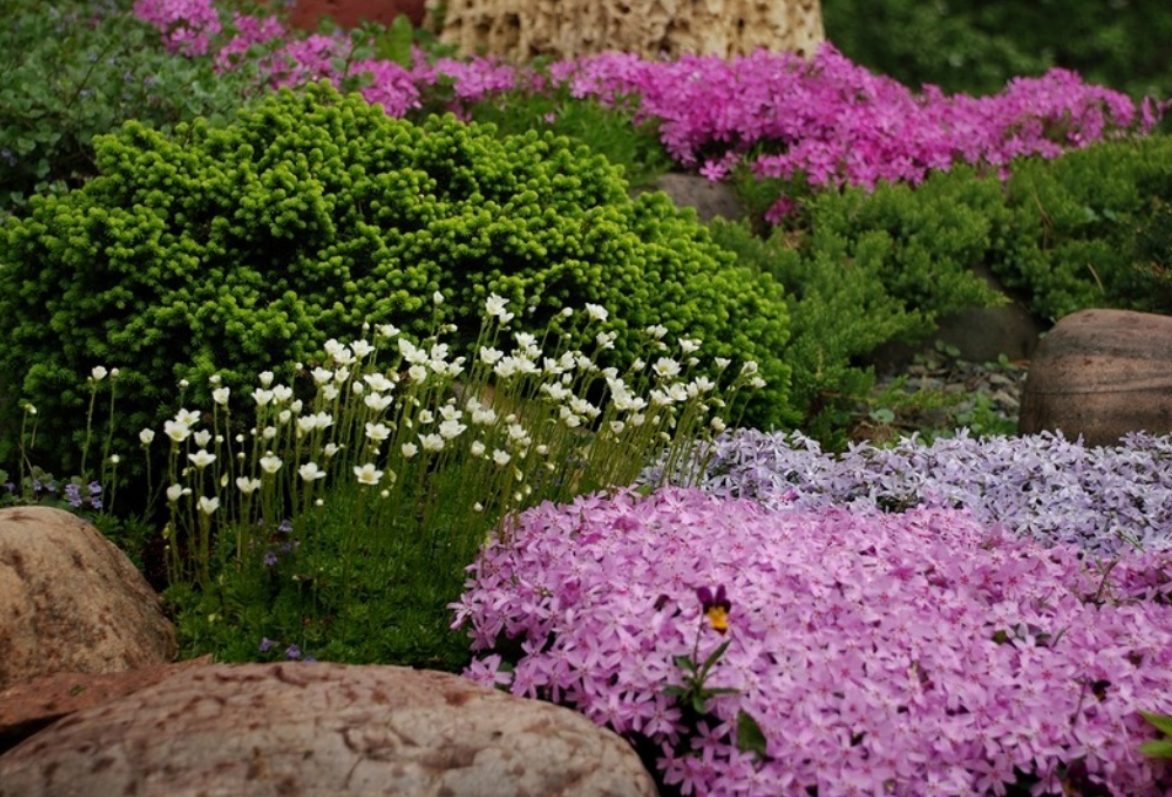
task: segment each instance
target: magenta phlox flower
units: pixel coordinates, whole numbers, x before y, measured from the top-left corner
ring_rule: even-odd
[[[168,50],[187,56],[199,56],[207,53],[211,39],[221,32],[222,24],[218,13],[214,8],[212,0],[136,0],[132,10],[136,17],[152,24],[158,29]]]
[[[664,783],[698,795],[822,793],[826,794],[1004,794],[1021,771],[1047,780],[1077,769],[1112,793],[1156,797],[1172,787],[1171,774],[1136,750],[1151,734],[1136,710],[1172,711],[1172,607],[1154,585],[1168,581],[1169,553],[1124,551],[1110,568],[1063,542],[1045,546],[1006,527],[986,526],[973,512],[934,505],[884,513],[874,505],[803,507],[800,499],[777,508],[670,487],[644,497],[631,491],[585,497],[568,506],[542,505],[521,515],[509,538],[490,543],[469,571],[468,589],[455,607],[477,650],[498,657],[499,630],[522,647],[509,690],[574,706],[586,716],[662,750],[657,766]],[[664,699],[665,686],[683,686],[676,657],[707,658],[723,640],[729,646],[712,670],[710,686],[737,691],[715,695],[698,725],[686,726],[678,707]],[[737,749],[734,731],[740,710],[755,718],[765,738],[767,755],[757,760]],[[774,461],[791,487],[830,471],[799,461],[792,451]],[[725,636],[695,630],[709,608],[733,602],[736,610]],[[491,658],[470,672],[483,681],[500,668]]]
[[[366,101],[372,104],[380,104],[388,115],[399,118],[403,117],[410,111],[421,107],[420,91],[411,72],[395,62],[375,59],[364,59],[353,63],[350,68],[350,74],[364,74],[369,76],[371,82],[359,90]]]
[[[235,68],[240,65],[243,57],[252,47],[268,43],[282,38],[288,33],[282,24],[274,17],[257,17],[234,12],[232,19],[232,26],[237,34],[219,49],[216,55],[216,65],[218,70],[225,70]]]

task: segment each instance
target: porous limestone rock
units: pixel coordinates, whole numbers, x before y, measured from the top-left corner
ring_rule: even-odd
[[[1172,433],[1172,317],[1124,310],[1094,309],[1076,312],[1061,319],[1040,343],[1034,355],[1024,387],[1018,429],[1023,434],[1060,430],[1070,440],[1080,436],[1087,446],[1113,445],[1127,432],[1145,431],[1152,434]]]
[[[810,57],[824,38],[820,3],[816,0],[428,0],[428,9],[443,5],[443,23],[438,37],[467,53],[492,55],[522,63],[540,55],[563,59],[609,51],[630,52],[652,59],[690,54],[710,54],[727,58],[764,49],[772,51],[791,51]]]
[[[177,652],[174,628],[161,612],[159,597],[125,555],[88,523],[66,511],[41,505],[0,509],[0,691],[24,679],[61,672],[108,673],[170,662]]]
[[[394,667],[304,663],[205,666],[181,672],[123,698],[69,716],[0,756],[0,797],[106,796],[128,794],[138,797],[193,797],[197,795],[382,795],[472,797],[655,795],[654,783],[627,742],[569,709],[496,691],[451,674]]]

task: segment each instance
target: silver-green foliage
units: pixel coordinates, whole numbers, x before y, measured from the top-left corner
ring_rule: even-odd
[[[207,377],[218,372],[227,386],[242,387],[260,371],[271,369],[284,379],[330,337],[353,337],[364,322],[395,324],[420,339],[428,333],[438,312],[474,336],[484,299],[490,291],[538,309],[525,318],[539,329],[563,307],[592,302],[608,308],[619,335],[608,359],[617,366],[654,353],[638,350],[641,329],[662,323],[672,334],[700,338],[713,357],[757,360],[770,387],[758,393],[747,418],[763,426],[786,418],[788,370],[778,357],[788,337],[787,314],[781,287],[770,277],[741,266],[694,219],[657,193],[629,199],[621,174],[604,159],[553,135],[496,136],[494,128],[465,124],[448,115],[415,125],[323,85],[275,94],[222,129],[197,121],[166,136],[133,121],[95,142],[99,176],[68,195],[33,198],[27,217],[10,221],[0,240],[0,369],[4,400],[0,415],[0,462],[13,456],[22,400],[39,407],[41,448],[66,459],[75,445],[86,396],[85,379],[94,365],[121,369],[115,449],[135,450],[138,430],[160,423],[174,403],[178,380],[190,380],[189,401],[207,402]],[[437,290],[449,298],[439,309],[430,300]]]

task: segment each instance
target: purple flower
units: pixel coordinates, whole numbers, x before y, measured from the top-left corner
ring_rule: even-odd
[[[78,485],[71,483],[64,487],[64,496],[67,502],[74,508],[81,508],[83,501],[80,495],[80,489]]]
[[[263,653],[268,651],[273,647],[275,643],[271,640],[266,637],[262,637],[262,639],[258,647],[258,650]]]
[[[1172,614],[1168,610],[1170,553],[1121,551],[1117,560],[1097,560],[1062,542],[1045,546],[1011,530],[984,523],[971,512],[923,505],[898,514],[880,512],[874,499],[915,482],[913,473],[852,460],[859,472],[814,467],[821,459],[774,447],[781,485],[799,492],[797,501],[774,508],[677,488],[585,496],[564,507],[546,503],[520,515],[508,541],[490,545],[469,571],[469,587],[455,607],[457,627],[465,624],[481,661],[467,675],[488,684],[499,674],[497,639],[511,640],[511,693],[571,704],[586,716],[621,733],[640,733],[661,752],[655,764],[664,782],[688,793],[715,795],[829,792],[882,793],[891,781],[910,786],[899,793],[983,794],[1004,792],[1023,773],[1041,780],[1079,764],[1103,792],[1151,797],[1172,793],[1172,772],[1142,764],[1135,750],[1151,733],[1135,721],[1137,704],[1154,713],[1172,713]],[[737,631],[705,684],[727,692],[710,703],[711,716],[688,726],[662,688],[681,684],[680,657],[697,658],[694,615],[666,609],[655,597],[693,590],[704,611],[731,609],[730,593],[738,594]],[[737,748],[736,728],[742,711],[756,720],[769,746],[768,757],[756,761]],[[852,488],[867,499],[854,508],[829,504],[811,510],[800,503],[826,498],[804,490],[808,482],[827,492]],[[922,445],[902,452],[924,464]],[[1009,476],[1005,490],[1024,483]],[[1154,445],[1172,450],[1172,437]]]
[[[721,583],[714,592],[705,585],[697,589],[697,597],[701,604],[703,614],[709,621],[713,629],[722,634],[728,630],[728,616],[731,609],[731,603],[727,598],[725,586]]]
[[[276,553],[270,550],[266,552],[263,558],[263,563],[268,567],[272,567],[277,564],[278,560]]]
[[[295,644],[291,644],[285,651],[286,658],[290,660],[295,660],[301,658],[301,649]]]

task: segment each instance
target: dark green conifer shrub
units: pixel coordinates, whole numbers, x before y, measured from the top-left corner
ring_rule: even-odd
[[[12,458],[22,399],[40,409],[39,448],[66,459],[84,430],[87,376],[94,365],[120,369],[115,450],[126,461],[137,446],[137,432],[173,413],[179,379],[190,380],[187,404],[210,407],[208,377],[218,372],[227,386],[252,389],[259,371],[272,370],[284,380],[328,338],[354,339],[364,323],[393,323],[419,338],[431,332],[436,311],[474,337],[489,291],[538,308],[523,316],[525,326],[540,327],[562,307],[605,306],[619,335],[608,359],[616,365],[656,354],[638,349],[641,329],[661,323],[674,335],[700,338],[709,356],[758,360],[768,385],[748,408],[750,421],[766,426],[789,418],[788,368],[779,358],[788,334],[785,298],[775,280],[736,263],[733,255],[716,245],[692,213],[677,210],[662,193],[630,199],[619,171],[604,159],[552,135],[496,136],[494,129],[436,117],[421,125],[385,116],[381,109],[322,85],[272,96],[221,129],[196,120],[169,137],[133,121],[95,142],[99,176],[68,195],[33,198],[26,218],[11,219],[0,240],[0,368],[3,384],[0,461]],[[449,300],[437,310],[431,300],[436,290]]]
[[[973,267],[987,262],[993,237],[1011,220],[998,183],[979,180],[970,173],[928,183],[918,189],[905,185],[882,184],[871,195],[859,189],[817,195],[803,209],[809,226],[800,232],[778,228],[764,241],[753,237],[745,225],[713,224],[715,240],[782,284],[789,304],[791,336],[783,357],[793,370],[792,402],[805,419],[802,429],[829,442],[858,397],[868,392],[874,378],[860,361],[886,342],[918,342],[935,331],[937,318],[998,301],[985,282],[974,275]]]
[[[1054,320],[1077,310],[1093,307],[1111,307],[1172,314],[1167,274],[1161,264],[1172,246],[1166,215],[1172,199],[1172,137],[1158,136],[1098,144],[1051,161],[1034,160],[1016,165],[1006,188],[1006,200],[1014,215],[1014,240],[999,242],[1004,254],[992,261],[995,271],[1008,286],[1027,294],[1037,315]]]

